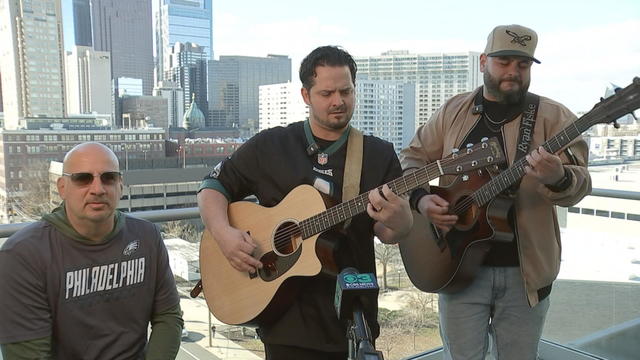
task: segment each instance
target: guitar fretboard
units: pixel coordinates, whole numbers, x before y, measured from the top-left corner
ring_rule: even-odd
[[[363,193],[348,201],[339,204],[323,212],[301,221],[299,224],[302,234],[302,238],[305,239],[325,231],[336,225],[365,211],[369,202],[368,193]],[[437,161],[392,181],[387,184],[392,191],[396,194],[404,194],[421,186],[442,175],[440,168],[440,161]]]
[[[528,164],[524,156],[515,162],[512,166],[498,175],[481,187],[475,192],[471,196],[476,204],[481,207],[485,205],[499,194],[514,184],[525,175],[525,168]],[[594,114],[588,113],[565,128],[542,145],[547,152],[551,153],[556,153],[597,122],[594,121]],[[463,213],[472,204],[465,204],[464,208],[456,208],[455,213]]]

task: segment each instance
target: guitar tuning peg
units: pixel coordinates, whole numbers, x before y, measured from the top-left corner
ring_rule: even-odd
[[[454,153],[454,154],[459,152],[459,149],[458,148],[454,148],[450,151],[453,153]]]
[[[481,140],[481,142],[485,142],[488,141],[488,137],[483,137]]]
[[[473,144],[471,143],[469,143],[465,146],[468,148],[474,147],[473,146]]]
[[[469,154],[473,152],[473,148],[472,150],[473,144],[470,143],[466,145],[466,153]]]

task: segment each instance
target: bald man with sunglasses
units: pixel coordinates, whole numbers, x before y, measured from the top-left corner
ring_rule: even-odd
[[[173,275],[169,267],[168,254],[157,227],[152,223],[125,215],[116,210],[123,188],[118,159],[109,148],[99,143],[83,143],[70,150],[63,161],[63,176],[57,180],[57,189],[64,203],[51,213],[10,237],[0,249],[0,347],[5,360],[22,359],[174,359],[178,351],[183,322]],[[153,328],[147,340],[149,322]]]

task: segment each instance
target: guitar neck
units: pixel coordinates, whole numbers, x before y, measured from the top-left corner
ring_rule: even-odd
[[[474,202],[480,207],[485,205],[499,194],[519,181],[525,174],[525,168],[528,164],[524,156],[516,161],[513,165],[485,184],[472,195]],[[543,144],[544,149],[550,153],[556,153],[567,145],[594,124],[593,121],[587,114],[571,124]],[[462,212],[467,209],[460,209]]]
[[[302,232],[302,238],[305,239],[325,231],[342,222],[366,211],[367,205],[369,204],[368,193],[363,193],[350,200],[339,204],[323,212],[301,221],[299,225]],[[426,184],[430,181],[437,178],[443,174],[440,165],[440,159],[415,171],[394,180],[386,184],[395,194],[404,194]]]

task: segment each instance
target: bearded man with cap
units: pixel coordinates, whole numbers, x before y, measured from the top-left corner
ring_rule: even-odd
[[[483,74],[484,85],[471,92],[457,95],[447,101],[417,132],[409,145],[400,154],[402,168],[407,172],[447,156],[455,148],[462,148],[469,143],[476,143],[485,137],[498,137],[510,166],[520,156],[526,156],[525,175],[517,187],[512,189],[513,206],[507,217],[515,238],[510,242],[494,242],[470,285],[458,292],[439,294],[440,331],[444,346],[445,359],[485,359],[491,335],[498,359],[537,359],[537,349],[549,303],[549,295],[560,266],[560,235],[555,206],[573,206],[591,191],[591,181],[587,168],[588,147],[580,137],[559,154],[548,153],[541,145],[576,120],[576,116],[561,103],[528,92],[532,63],[541,63],[534,56],[538,38],[534,30],[518,25],[497,26],[489,35],[485,51],[480,55],[480,69]],[[458,221],[458,217],[450,214],[449,202],[425,189],[416,189],[411,195],[410,205],[445,234]],[[453,182],[453,176],[440,177],[440,185],[445,186]]]

